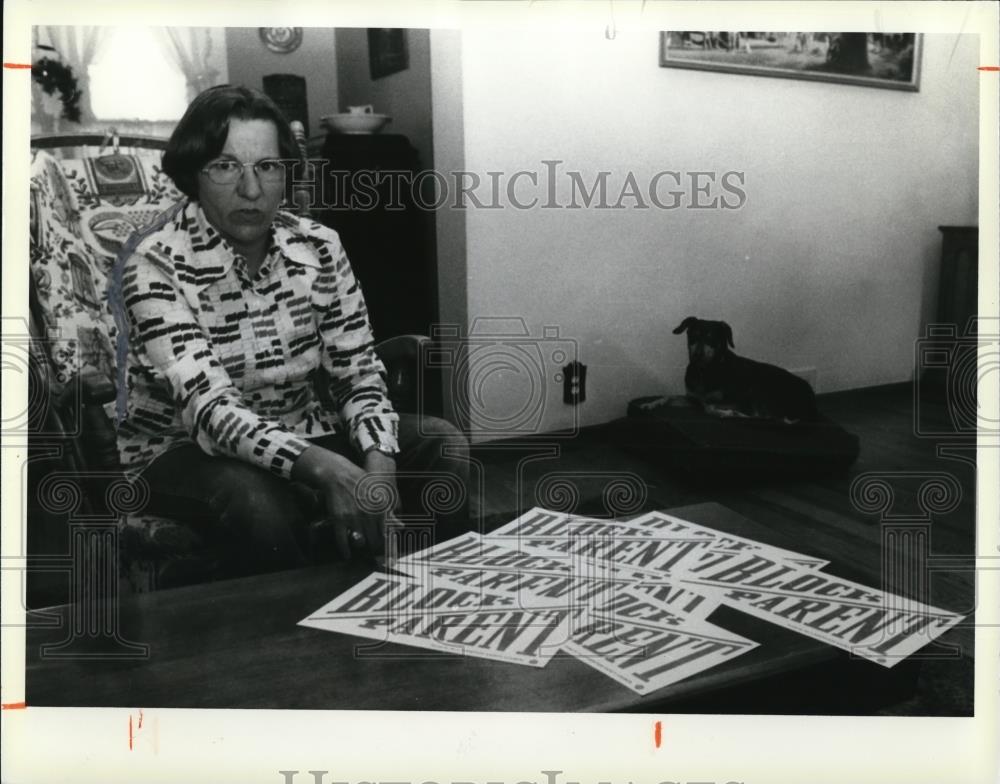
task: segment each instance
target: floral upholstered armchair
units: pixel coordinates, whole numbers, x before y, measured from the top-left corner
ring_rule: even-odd
[[[30,259],[29,300],[34,347],[30,396],[45,399],[46,424],[29,437],[31,451],[56,446],[60,459],[29,462],[29,489],[40,484],[39,471],[68,471],[81,478],[81,489],[90,513],[104,505],[108,477],[121,476],[114,429],[116,325],[108,304],[107,283],[118,253],[130,234],[144,227],[182,196],[159,166],[164,140],[123,137],[110,152],[94,151],[103,141],[97,136],[33,139],[30,173]],[[117,513],[120,581],[137,592],[201,581],[216,576],[223,541],[209,539],[197,522],[146,515],[140,510]],[[427,339],[405,335],[380,343],[377,350],[387,368],[390,396],[399,411],[414,411],[417,403],[418,364]],[[43,536],[37,526],[58,526],[66,522],[39,513],[42,523],[34,522],[29,501],[29,536]],[[59,540],[51,531],[44,538]]]

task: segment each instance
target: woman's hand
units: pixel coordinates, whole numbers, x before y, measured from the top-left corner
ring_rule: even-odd
[[[389,514],[394,514],[400,511],[401,503],[396,482],[396,466],[395,459],[391,456],[373,449],[364,454],[364,469],[366,473],[378,475],[378,481],[386,484],[393,500],[392,508],[388,510]]]
[[[390,562],[394,561],[397,555],[395,537],[389,535],[393,529],[399,529],[403,526],[396,516],[402,508],[396,480],[396,465],[394,457],[373,449],[365,453],[364,460],[365,472],[377,476],[377,481],[392,501],[392,505],[381,514],[383,524],[384,548],[381,554]],[[379,497],[383,497],[380,492]]]
[[[291,476],[292,480],[306,484],[319,492],[322,496],[327,514],[334,528],[334,540],[338,551],[343,558],[349,558],[351,554],[352,535],[363,537],[356,543],[361,544],[374,556],[385,552],[384,515],[367,512],[358,502],[358,485],[367,472],[345,457],[335,452],[313,445],[300,455],[293,466]]]

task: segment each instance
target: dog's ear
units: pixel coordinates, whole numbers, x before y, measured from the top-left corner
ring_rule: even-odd
[[[727,342],[730,348],[734,346],[731,327],[725,322],[721,322],[721,326]]]
[[[688,317],[683,320],[681,324],[673,330],[673,334],[680,334],[686,331],[693,323],[697,322],[698,319],[694,317]]]

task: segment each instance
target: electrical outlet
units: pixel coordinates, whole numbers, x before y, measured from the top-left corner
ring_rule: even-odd
[[[586,400],[586,377],[587,367],[581,363],[575,360],[562,368],[563,384],[563,399],[565,404],[576,406]]]

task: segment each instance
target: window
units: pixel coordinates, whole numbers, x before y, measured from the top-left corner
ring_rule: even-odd
[[[97,120],[136,120],[153,121],[176,120],[181,117],[187,105],[187,86],[185,77],[168,50],[169,43],[162,38],[160,30],[146,27],[116,27],[111,31],[92,65],[88,69],[92,111]]]

